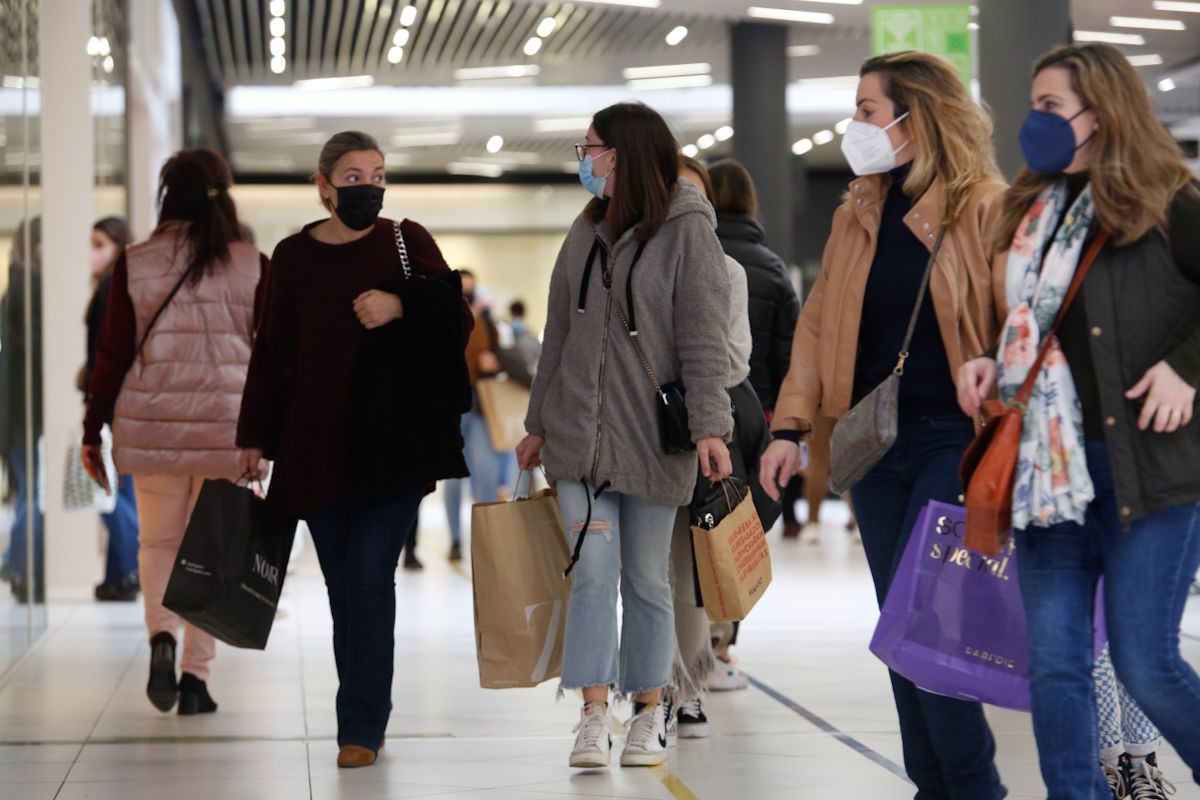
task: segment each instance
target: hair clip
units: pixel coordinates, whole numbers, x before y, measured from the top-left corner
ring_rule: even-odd
[[[207,194],[208,198],[212,199],[217,197],[218,193],[218,189],[214,187],[209,187],[207,190]]]

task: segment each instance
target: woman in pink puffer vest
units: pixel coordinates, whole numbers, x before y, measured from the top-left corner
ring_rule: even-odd
[[[230,190],[233,175],[227,162],[211,149],[184,150],[167,161],[160,174],[160,223],[148,241],[129,247],[115,266],[107,311],[100,332],[95,369],[89,381],[84,440],[84,464],[101,485],[108,485],[99,454],[103,421],[113,415],[114,456],[119,474],[133,474],[140,527],[139,568],[152,654],[147,694],[158,710],[169,711],[178,703],[180,715],[213,712],[217,707],[206,688],[216,642],[210,635],[186,624],[180,679],[175,678],[176,635],[183,622],[161,603],[187,524],[205,478],[239,478],[235,433],[268,259],[242,238]]]

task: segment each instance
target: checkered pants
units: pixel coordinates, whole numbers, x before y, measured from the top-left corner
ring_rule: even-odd
[[[1109,761],[1114,761],[1121,753],[1126,752],[1135,757],[1142,757],[1157,751],[1162,735],[1131,697],[1124,686],[1116,677],[1108,645],[1106,644],[1093,669],[1101,748],[1102,754],[1110,755]]]

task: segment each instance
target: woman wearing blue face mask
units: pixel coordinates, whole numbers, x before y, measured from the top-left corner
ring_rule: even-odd
[[[528,435],[516,450],[522,470],[543,463],[557,491],[568,540],[574,551],[561,688],[582,691],[584,702],[570,765],[595,769],[609,765],[611,745],[606,705],[610,688],[634,699],[635,707],[621,760],[622,766],[654,766],[666,760],[667,736],[662,690],[671,684],[674,638],[673,599],[668,577],[670,544],[677,507],[689,503],[696,481],[697,455],[707,478],[727,478],[732,470],[726,443],[734,427],[726,385],[729,368],[727,349],[730,291],[724,255],[715,233],[715,214],[702,192],[679,178],[679,148],[662,117],[643,104],[623,103],[599,111],[577,151],[582,185],[595,197],[571,227],[552,274],[543,348],[526,421]],[[692,447],[666,448],[660,425],[661,387],[681,379],[686,389],[686,413]],[[625,610],[619,645],[616,615],[618,590]]]
[[[972,421],[957,408],[953,371],[994,342],[998,324],[992,297],[987,242],[1002,190],[992,154],[990,120],[973,100],[952,65],[932,55],[908,52],[871,59],[862,66],[855,119],[845,133],[842,150],[858,176],[834,218],[821,272],[797,324],[789,369],[776,403],[773,423],[776,439],[764,454],[760,473],[765,489],[775,497],[798,468],[801,436],[810,434],[819,415],[840,419],[896,369],[900,370],[898,437],[891,449],[851,490],[877,598],[882,603],[919,512],[931,500],[955,503],[962,490],[957,467],[974,434]],[[921,800],[996,800],[1005,794],[994,765],[995,743],[980,705],[933,695],[891,674],[907,769]],[[911,344],[903,347],[911,324]]]
[[[1012,505],[1031,656],[1034,727],[1042,757],[1041,767],[1052,800],[1108,798],[1109,791],[1097,762],[1097,718],[1093,698],[1092,597],[1103,574],[1108,636],[1116,676],[1200,780],[1200,676],[1180,657],[1180,621],[1189,586],[1200,562],[1200,428],[1194,417],[1200,370],[1200,195],[1174,141],[1160,123],[1140,77],[1119,50],[1090,44],[1057,48],[1035,66],[1029,116],[1020,135],[1028,166],[1007,194],[995,240],[997,301],[1010,309],[997,356],[968,363],[958,374],[962,409],[974,416],[994,386],[1008,403],[1032,369],[1033,355],[1062,310],[1069,287],[1080,281],[1078,294],[1067,307],[1025,413]],[[1163,797],[1161,776],[1152,764],[1136,764],[1127,776],[1137,798]]]

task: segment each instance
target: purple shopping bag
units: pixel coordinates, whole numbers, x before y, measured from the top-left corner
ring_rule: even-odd
[[[964,547],[965,508],[933,501],[922,511],[895,574],[869,649],[887,665],[922,689],[937,694],[1019,710],[1030,711],[1029,666],[1025,621],[1013,543],[993,559]]]

